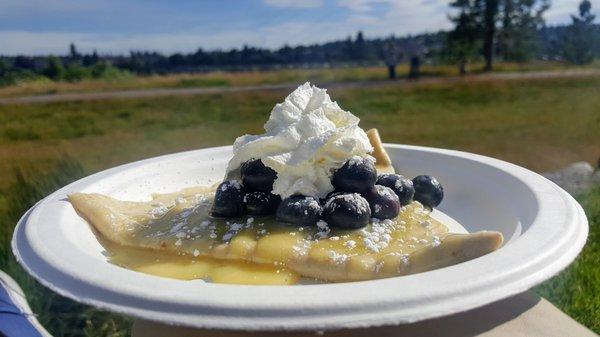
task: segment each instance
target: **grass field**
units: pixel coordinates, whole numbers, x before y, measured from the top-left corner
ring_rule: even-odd
[[[64,82],[52,82],[48,80],[27,82],[16,85],[0,88],[0,97],[9,97],[31,95],[84,92],[161,88],[218,87],[230,87],[298,82],[308,80],[320,83],[356,81],[383,80],[387,79],[387,69],[381,65],[371,67],[352,67],[301,69],[285,69],[266,71],[225,72],[215,72],[195,74],[183,74],[123,77],[109,80],[84,80],[76,83]],[[525,64],[515,63],[496,63],[494,72],[519,72],[553,70],[563,70],[582,69],[580,66],[574,66],[564,63],[539,61]],[[424,64],[421,68],[422,76],[429,76],[444,77],[458,75],[456,65],[430,65]],[[398,77],[402,77],[408,75],[408,64],[400,64],[397,68]],[[469,66],[470,72],[475,73],[481,72],[482,64],[477,63]],[[583,69],[600,69],[600,61],[596,61]]]
[[[288,92],[269,91],[228,94],[132,100],[116,100],[0,106],[0,200],[0,267],[16,277],[31,296],[33,306],[43,323],[58,336],[126,336],[130,320],[82,306],[54,295],[27,277],[15,262],[9,250],[9,243],[13,225],[21,214],[44,195],[74,179],[115,165],[156,155],[208,146],[229,144],[241,133],[259,133],[273,105],[281,100]],[[576,79],[516,80],[511,81],[374,87],[331,90],[331,94],[342,106],[360,116],[362,127],[378,127],[385,141],[459,149],[498,157],[540,171],[559,168],[573,161],[584,160],[595,162],[600,154],[598,134],[600,127],[600,76]],[[596,190],[582,197],[591,225],[590,242],[577,262],[563,273],[537,289],[572,316],[600,333],[600,300],[597,295],[600,279],[597,266],[600,258],[598,239],[600,223],[600,191]]]
[[[600,333],[600,277],[600,186],[577,198],[584,208],[589,221],[590,230],[587,243],[582,252],[575,262],[558,276],[535,288],[536,292],[562,309],[573,318],[597,333]]]

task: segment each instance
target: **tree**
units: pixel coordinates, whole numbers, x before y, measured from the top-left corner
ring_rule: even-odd
[[[579,64],[584,64],[589,63],[594,59],[593,49],[594,37],[593,24],[595,17],[591,12],[591,2],[588,0],[583,0],[579,5],[579,11],[578,16],[572,15],[572,24],[568,27],[563,47],[563,52],[565,59],[572,63]]]
[[[359,31],[357,34],[356,39],[353,46],[352,55],[354,60],[360,60],[362,61],[367,59],[367,54],[368,52],[365,40],[362,31]]]
[[[169,56],[169,63],[171,66],[176,68],[186,66],[186,58],[183,54],[179,53],[176,53]]]
[[[16,57],[15,58],[13,62],[13,68],[17,69],[34,71],[35,69],[35,63],[32,57],[22,56],[24,55],[20,55]]]
[[[491,71],[493,62],[494,46],[497,32],[496,25],[498,16],[499,0],[456,0],[449,5],[460,10],[459,15],[451,19],[455,24],[454,35],[449,39],[453,42],[451,48],[453,56],[458,60],[461,73],[464,72],[464,66],[467,60],[466,55],[471,55],[473,46],[477,44],[481,45],[481,52],[485,60],[484,71]]]
[[[483,54],[485,61],[484,71],[491,71],[492,69],[494,49],[494,43],[496,32],[496,24],[498,9],[498,0],[485,0],[483,15]]]
[[[500,17],[501,25],[498,36],[498,51],[504,60],[522,62],[527,61],[535,55],[539,48],[539,39],[538,32],[544,25],[543,13],[549,8],[549,0],[502,0],[500,4],[501,10]]]
[[[410,59],[410,65],[408,77],[409,80],[415,80],[419,78],[420,76],[420,57],[416,55],[412,55]]]
[[[459,68],[459,73],[462,75],[466,74],[466,67],[467,63],[477,58],[478,53],[481,48],[480,35],[480,26],[478,22],[478,9],[476,1],[472,0],[456,0],[449,5],[459,10],[459,14],[453,17],[451,15],[450,20],[454,22],[455,28],[447,35],[446,51],[448,58],[452,61],[457,63]]]
[[[85,54],[83,57],[82,62],[83,66],[92,66],[99,62],[99,57],[96,50],[94,50],[92,54]]]
[[[344,60],[353,60],[354,58],[354,44],[351,37],[352,36],[348,36],[346,40],[344,41],[342,49],[343,53],[342,58]]]
[[[537,29],[543,22],[542,15],[549,7],[548,0],[457,0],[451,3],[452,7],[465,9],[464,13],[468,13],[468,17],[463,17],[461,22],[460,15],[453,20],[456,25],[464,24],[465,19],[479,31],[477,38],[481,43],[481,51],[485,61],[484,71],[492,71],[495,50],[498,45],[499,20],[502,28],[500,32],[504,34],[503,39],[508,46],[510,40],[513,45],[504,49],[506,53],[515,52],[519,55],[526,55],[532,49],[531,45],[537,38]],[[454,46],[460,48],[470,48],[471,42],[462,47],[459,43]],[[498,14],[502,8],[502,15]],[[468,41],[462,40],[458,39],[464,43]]]
[[[43,74],[47,77],[53,80],[60,80],[64,75],[64,68],[62,63],[59,58],[58,58],[54,56],[49,56],[51,57],[48,57],[46,66],[44,70],[43,69]]]
[[[4,77],[9,70],[9,67],[7,63],[4,59],[0,59],[0,78]]]
[[[401,55],[399,51],[397,46],[395,37],[391,36],[385,43],[382,49],[380,57],[383,59],[388,69],[388,77],[392,80],[396,78],[396,67],[398,63],[401,58]]]
[[[77,50],[77,49],[74,43],[71,43],[69,46],[69,56],[71,60],[78,60],[80,57],[81,56]]]

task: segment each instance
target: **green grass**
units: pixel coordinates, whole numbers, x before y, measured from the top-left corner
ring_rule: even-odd
[[[188,88],[191,87],[222,87],[229,86],[229,82],[227,79],[211,78],[181,78],[174,87]]]
[[[56,337],[63,336],[96,336],[125,337],[129,336],[131,320],[126,317],[106,312],[71,301],[56,294],[41,285],[22,270],[15,260],[10,249],[10,242],[12,235],[13,227],[24,212],[39,200],[55,190],[84,175],[82,167],[74,159],[64,158],[54,163],[53,169],[48,172],[42,173],[31,167],[14,169],[12,182],[0,195],[4,208],[0,214],[0,268],[15,278],[26,294],[31,307],[42,325]]]
[[[584,208],[589,222],[589,234],[587,242],[582,252],[573,264],[557,276],[535,288],[536,293],[550,301],[573,318],[597,333],[600,333],[600,214],[600,185],[580,197],[578,199]]]
[[[56,336],[127,336],[130,321],[125,318],[77,304],[51,293],[28,277],[14,261],[9,246],[12,229],[21,214],[43,196],[77,178],[112,166],[156,155],[210,146],[229,144],[242,133],[259,133],[272,107],[286,95],[286,91],[271,91],[180,97],[170,97],[0,106],[0,253],[0,267],[14,276],[24,288],[41,320]],[[455,83],[406,86],[390,86],[330,90],[333,98],[360,117],[362,126],[379,128],[385,141],[459,149],[498,157],[540,171],[559,168],[571,162],[581,160],[596,162],[600,149],[597,133],[600,128],[600,76],[576,79],[558,79]],[[590,241],[578,261],[568,270],[538,289],[543,294],[578,320],[599,332],[598,287],[598,230],[600,219],[600,192],[596,191],[581,199],[589,216],[591,230]]]

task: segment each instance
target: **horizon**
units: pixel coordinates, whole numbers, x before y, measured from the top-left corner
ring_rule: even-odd
[[[155,0],[147,1],[135,1],[123,4],[113,0],[107,1],[91,0],[84,4],[76,0],[60,0],[49,3],[39,0],[26,0],[15,4],[0,0],[0,53],[4,56],[28,55],[32,56],[67,55],[70,43],[74,43],[80,53],[90,53],[95,50],[102,55],[126,55],[133,51],[158,52],[162,54],[185,53],[194,52],[200,48],[207,51],[239,49],[245,46],[275,50],[287,45],[294,46],[326,43],[355,37],[358,31],[362,31],[366,39],[382,38],[393,35],[399,37],[436,32],[452,28],[447,16],[451,11],[446,0],[421,0],[418,6],[408,4],[401,0],[268,0],[245,2],[230,0],[219,2],[180,0],[165,4]],[[577,4],[564,0],[557,0],[544,15],[547,25],[557,25],[570,23],[570,14],[577,12]],[[237,11],[230,11],[231,3],[239,7]],[[133,14],[137,20],[130,20]]]

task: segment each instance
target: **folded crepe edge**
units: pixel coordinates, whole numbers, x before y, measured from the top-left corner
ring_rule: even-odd
[[[71,204],[78,215],[84,219],[88,224],[109,240],[120,245],[127,245],[127,243],[120,234],[123,229],[122,222],[116,221],[116,217],[127,217],[110,209],[110,205],[118,205],[117,209],[128,203],[135,204],[136,202],[118,200],[105,195],[94,193],[84,193],[76,192],[68,195],[68,200]]]
[[[291,269],[305,277],[312,277],[321,279],[331,282],[366,281],[379,278],[387,278],[419,273],[451,266],[472,260],[492,252],[500,248],[503,242],[503,236],[500,232],[492,231],[482,231],[468,234],[450,234],[443,239],[439,245],[426,247],[407,255],[408,258],[401,256],[396,256],[384,262],[391,265],[386,268],[378,264],[381,262],[367,256],[352,262],[354,266],[361,265],[360,270],[355,268],[350,272],[348,263],[333,265],[322,265],[314,264],[309,261],[300,261],[300,263],[292,263]]]
[[[417,273],[446,267],[472,260],[492,252],[498,249],[502,246],[504,239],[502,233],[495,231],[479,231],[479,232],[463,234],[450,234],[444,238],[438,246],[432,247],[428,247],[414,252],[411,257],[412,263],[412,267],[409,266],[409,273]]]

